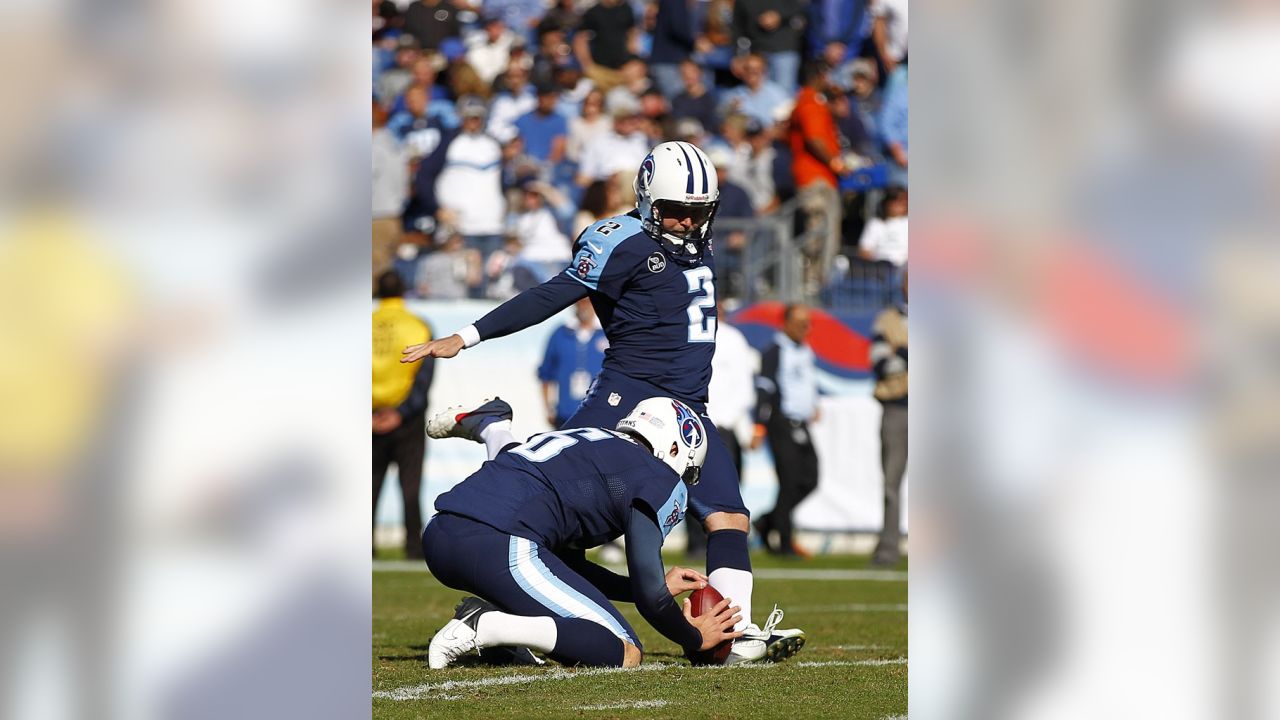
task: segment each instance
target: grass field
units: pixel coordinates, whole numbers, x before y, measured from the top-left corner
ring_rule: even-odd
[[[461,593],[443,586],[415,563],[375,563],[372,664],[374,718],[615,718],[865,718],[877,720],[907,715],[907,589],[905,563],[894,571],[870,570],[865,556],[826,556],[807,561],[785,561],[753,554],[757,572],[754,616],[761,623],[775,601],[787,612],[782,627],[804,628],[809,642],[798,656],[776,665],[693,668],[677,648],[646,624],[629,604],[619,606],[638,633],[646,649],[644,664],[636,670],[567,669],[550,662],[544,667],[521,669],[468,665],[431,672],[425,663],[431,635],[450,618]],[[682,560],[674,556],[668,559],[668,567]]]

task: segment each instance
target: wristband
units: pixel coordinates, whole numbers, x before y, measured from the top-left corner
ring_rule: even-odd
[[[481,339],[477,330],[473,324],[468,326],[456,332],[459,337],[463,339],[465,348],[470,348],[480,343]]]

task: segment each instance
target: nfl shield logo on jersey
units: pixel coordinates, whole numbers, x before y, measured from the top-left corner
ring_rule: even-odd
[[[608,404],[614,407],[618,406],[621,401],[621,396],[618,392],[614,392],[609,395],[607,400]]]

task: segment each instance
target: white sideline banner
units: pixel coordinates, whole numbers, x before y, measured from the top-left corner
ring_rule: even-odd
[[[821,477],[818,490],[797,509],[797,528],[825,531],[874,531],[880,529],[883,507],[879,449],[880,407],[870,395],[870,382],[824,381],[824,389],[841,394],[822,398],[822,418],[812,429],[819,456]],[[556,317],[518,333],[464,350],[455,358],[436,361],[428,414],[438,412],[446,407],[497,395],[508,401],[514,409],[513,433],[519,438],[553,429],[547,424],[536,371],[551,333],[572,316],[568,309]],[[483,445],[456,439],[428,440],[422,501],[424,519],[432,515],[435,498],[475,471],[486,460]],[[497,304],[492,301],[437,301],[407,300],[407,307],[431,324],[435,337],[444,337],[480,318]],[[776,497],[776,474],[767,448],[745,454],[743,476],[743,499],[753,514],[768,512]],[[403,517],[397,474],[393,465],[378,505],[377,524],[399,527]]]

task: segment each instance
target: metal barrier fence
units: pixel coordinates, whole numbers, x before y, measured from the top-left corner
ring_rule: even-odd
[[[868,261],[856,256],[838,256],[831,268],[816,268],[817,254],[806,253],[805,248],[819,245],[826,229],[821,223],[801,231],[800,208],[796,200],[790,200],[768,215],[749,219],[717,218],[715,222],[716,258],[719,296],[742,305],[768,300],[806,302],[838,312],[874,312],[897,298],[898,270],[888,263]]]

